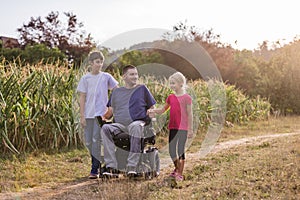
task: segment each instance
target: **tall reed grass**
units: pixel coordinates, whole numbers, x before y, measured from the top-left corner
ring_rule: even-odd
[[[84,146],[81,137],[81,130],[78,118],[79,114],[77,96],[75,89],[82,74],[81,70],[73,70],[59,64],[48,64],[44,65],[40,64],[31,66],[16,62],[7,64],[0,63],[0,104],[1,108],[0,117],[0,149],[4,154],[9,152],[18,153],[40,149],[48,150],[51,149],[58,149],[64,147],[77,147]],[[206,82],[199,80],[189,82],[189,87],[188,92],[192,94],[194,106],[194,117],[200,128],[205,128],[210,124],[215,103],[217,99],[212,102],[212,95],[216,95],[221,92],[219,88],[225,88],[226,101],[225,120],[234,123],[242,123],[252,120],[263,119],[267,117],[271,106],[269,102],[258,97],[254,99],[249,98],[233,86],[228,86],[223,83],[216,83],[216,87],[210,88]],[[160,80],[156,80],[155,77],[146,76],[141,78],[141,82],[147,85],[150,91],[154,94],[155,98],[159,104],[163,104],[166,98],[171,91],[168,86],[167,79]],[[112,75],[122,83],[121,78],[118,71]],[[169,115],[166,113],[166,119]]]
[[[79,127],[73,116],[73,103],[72,103],[75,80],[76,76],[73,70],[69,70],[66,66],[50,65],[22,66],[22,64],[14,62],[7,65],[0,64],[0,93],[1,117],[0,121],[1,131],[1,151],[5,153],[9,150],[15,153],[19,153],[31,149],[53,149],[65,146],[75,146],[82,145],[78,132]]]

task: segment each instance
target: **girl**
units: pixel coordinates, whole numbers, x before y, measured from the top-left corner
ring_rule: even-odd
[[[169,77],[169,82],[170,88],[175,92],[167,97],[165,105],[161,108],[155,109],[150,110],[150,113],[153,112],[157,114],[161,114],[170,109],[170,117],[168,126],[169,130],[169,151],[170,155],[175,167],[173,171],[170,175],[180,181],[183,180],[183,173],[185,158],[185,153],[184,153],[187,137],[191,137],[193,133],[193,123],[192,104],[192,100],[191,96],[186,93],[186,79],[182,73],[177,72]]]

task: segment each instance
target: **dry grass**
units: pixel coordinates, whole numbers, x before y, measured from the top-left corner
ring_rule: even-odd
[[[298,199],[300,192],[300,135],[278,138],[268,141],[241,146],[217,153],[198,160],[187,160],[185,175],[186,180],[180,183],[180,187],[173,189],[166,185],[164,179],[171,169],[162,169],[162,175],[152,181],[128,181],[125,177],[114,181],[104,181],[100,180],[90,181],[86,178],[90,167],[90,159],[86,150],[73,150],[63,153],[52,154],[38,153],[33,153],[22,158],[0,159],[0,169],[1,173],[0,184],[0,193],[21,191],[27,188],[35,188],[32,193],[17,193],[14,197],[19,195],[27,199],[39,199],[41,194],[44,199],[147,199],[262,199]],[[267,134],[291,132],[300,129],[299,121],[300,117],[285,117],[283,118],[272,118],[268,121],[251,122],[243,126],[235,126],[231,128],[224,128],[219,141],[226,141],[241,138]],[[201,133],[194,141],[194,144],[201,144]],[[194,151],[200,147],[193,145]],[[70,185],[75,187],[65,187]]]
[[[51,154],[39,153],[32,153],[23,157],[14,157],[10,159],[0,160],[1,164],[0,167],[1,171],[0,186],[0,192],[17,192],[22,190],[26,188],[32,188],[39,187],[45,185],[48,187],[54,187],[61,183],[73,182],[87,176],[88,174],[89,165],[90,161],[86,150],[73,150],[68,152],[62,153]]]
[[[235,125],[231,127],[225,127],[222,132],[220,136],[219,141],[223,141],[245,137],[255,136],[260,135],[264,135],[278,133],[286,133],[293,132],[299,130],[300,130],[300,117],[298,116],[275,117],[272,116],[267,120],[255,121],[251,121],[244,125]]]
[[[166,183],[165,179],[171,169],[165,169],[162,175],[157,179],[150,181],[129,181],[126,179],[122,179],[111,181],[100,181],[96,184],[65,193],[50,198],[53,199],[112,199],[116,200],[127,199],[169,200],[178,199],[244,199],[298,199],[300,192],[300,139],[299,135],[270,139],[266,141],[258,141],[254,143],[242,146],[238,146],[228,150],[216,154],[212,154],[203,159],[187,160],[187,166],[185,172],[185,181],[179,183],[177,187],[172,188]]]
[[[160,187],[157,183],[154,191],[149,193],[148,199],[224,199],[299,199],[300,191],[300,137],[298,135],[272,140],[258,144],[237,147],[224,152],[209,156],[201,160],[190,162],[193,166],[190,170],[186,171],[186,179],[181,185],[181,189],[172,189],[165,187]]]
[[[238,139],[246,137],[249,137],[261,135],[266,135],[280,133],[287,133],[296,131],[300,129],[300,116],[288,116],[284,117],[271,117],[267,120],[255,121],[251,121],[244,125],[240,125],[224,126],[224,127],[217,142],[222,142],[230,140]],[[188,152],[194,152],[198,151],[201,144],[206,133],[206,130],[200,130],[197,134]],[[164,146],[167,142],[167,140],[164,140]]]

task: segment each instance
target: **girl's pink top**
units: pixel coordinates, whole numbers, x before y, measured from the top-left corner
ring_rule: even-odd
[[[188,120],[187,105],[191,105],[192,103],[192,99],[190,95],[186,94],[185,94],[181,96],[177,96],[174,94],[170,94],[167,99],[166,101],[170,106],[170,118],[168,128],[171,129],[184,130],[188,130]]]

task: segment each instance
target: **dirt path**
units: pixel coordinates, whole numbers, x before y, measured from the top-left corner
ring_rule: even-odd
[[[49,198],[54,197],[61,194],[70,192],[90,185],[94,185],[98,184],[100,180],[88,180],[84,180],[69,184],[65,184],[59,185],[54,188],[49,187],[45,186],[33,188],[31,189],[27,189],[21,192],[13,193],[0,193],[0,199],[28,199],[32,200],[37,199],[45,199]],[[267,135],[258,136],[245,138],[218,143],[214,147],[209,153],[212,154],[229,149],[235,147],[243,145],[254,145],[258,144],[277,138],[281,137],[285,137],[295,135],[300,135],[300,130],[293,133],[286,133]],[[189,161],[186,166],[187,169],[192,168],[195,162],[199,161],[203,156],[200,149],[200,152],[188,154],[187,157],[189,157]],[[162,172],[163,174],[163,169],[167,167],[170,163],[169,159],[161,159],[161,164]]]

